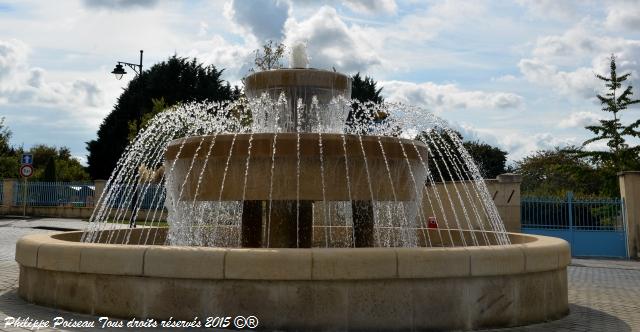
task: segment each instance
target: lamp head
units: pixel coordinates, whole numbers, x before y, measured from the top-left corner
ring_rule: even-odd
[[[117,79],[120,80],[125,73],[126,75],[126,72],[123,67],[119,62],[115,67],[111,73],[114,74]]]

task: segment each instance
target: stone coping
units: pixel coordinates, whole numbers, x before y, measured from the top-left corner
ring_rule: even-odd
[[[570,250],[567,241],[550,237],[508,233],[514,244],[472,247],[388,248],[323,248],[301,249],[230,248],[187,247],[152,245],[123,245],[76,242],[81,232],[69,232],[54,234],[37,234],[24,236],[16,243],[16,261],[23,266],[47,270],[80,273],[193,279],[234,280],[358,280],[381,279],[418,279],[507,275],[557,270],[565,268],[570,262]]]

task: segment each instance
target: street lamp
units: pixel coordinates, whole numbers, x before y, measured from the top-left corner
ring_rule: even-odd
[[[119,80],[127,73],[124,69],[123,65],[125,65],[129,67],[135,71],[139,76],[142,72],[143,68],[142,62],[143,58],[143,50],[140,50],[140,62],[139,64],[135,64],[121,61],[118,61],[115,67],[111,73],[115,75],[115,77]]]
[[[142,78],[143,66],[142,62],[143,60],[143,50],[140,50],[140,60],[139,64],[135,64],[121,61],[118,61],[115,67],[111,73],[115,75],[116,79],[120,80],[123,76],[127,73],[124,68],[123,65],[127,66],[133,70],[140,78],[140,88],[141,90],[139,95],[141,96],[144,91],[143,86]],[[132,198],[132,209],[130,214],[129,227],[132,228],[136,228],[136,224],[135,217],[137,215],[138,195],[137,184],[135,189],[134,187],[134,194]],[[136,133],[139,132],[141,124],[142,112],[141,113],[142,102],[138,108],[137,113],[136,122]]]

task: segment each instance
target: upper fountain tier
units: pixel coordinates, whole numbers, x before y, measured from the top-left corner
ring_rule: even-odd
[[[282,132],[309,132],[314,131],[314,125],[322,124],[323,120],[331,121],[334,116],[327,117],[316,112],[326,112],[323,108],[335,102],[335,98],[344,100],[351,97],[351,78],[341,73],[316,69],[294,68],[291,69],[279,69],[262,71],[251,74],[245,78],[245,93],[249,99],[261,98],[265,93],[273,100],[278,100],[283,93],[286,101],[285,109],[278,113],[278,124]],[[313,96],[317,98],[318,107],[312,107]],[[347,114],[339,114],[339,119]],[[302,104],[297,104],[300,99]],[[298,109],[302,112],[299,116]]]

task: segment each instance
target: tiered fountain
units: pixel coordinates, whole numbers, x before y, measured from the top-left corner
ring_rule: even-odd
[[[130,146],[114,172],[85,232],[29,236],[18,241],[16,257],[21,266],[19,295],[30,302],[81,312],[120,317],[192,319],[196,317],[250,315],[259,318],[261,328],[296,330],[374,330],[471,329],[486,327],[522,325],[561,317],[568,312],[566,269],[570,256],[566,242],[556,239],[507,232],[475,165],[459,141],[436,117],[416,108],[391,104],[361,104],[349,99],[352,81],[343,74],[315,69],[297,68],[257,72],[245,78],[246,100],[225,104],[184,104],[158,115]],[[130,213],[153,227],[121,228],[117,222],[131,219]],[[448,178],[458,181],[438,182]]]

